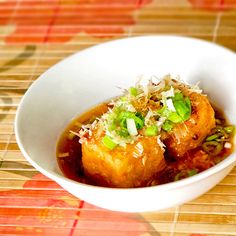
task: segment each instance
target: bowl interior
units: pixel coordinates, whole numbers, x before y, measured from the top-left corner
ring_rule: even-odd
[[[236,125],[236,86],[234,81],[236,77],[236,58],[233,52],[210,43],[198,40],[188,38],[165,36],[154,36],[150,37],[141,37],[119,40],[96,46],[73,55],[54,66],[43,74],[31,87],[25,95],[18,109],[16,120],[16,132],[18,144],[28,160],[35,166],[46,171],[43,173],[57,174],[62,175],[58,167],[55,156],[57,142],[60,135],[72,118],[99,103],[115,96],[117,96],[122,92],[117,87],[126,88],[134,84],[138,76],[143,75],[147,78],[153,76],[162,77],[163,75],[170,74],[174,76],[178,75],[184,80],[191,83],[195,83],[200,82],[200,86],[213,102],[224,110],[230,122]]]

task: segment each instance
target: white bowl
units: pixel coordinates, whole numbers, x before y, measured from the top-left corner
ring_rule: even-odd
[[[235,152],[220,163],[206,171],[189,178],[175,182],[158,186],[128,189],[117,189],[93,186],[79,183],[64,177],[58,167],[55,154],[58,138],[72,118],[99,103],[112,97],[119,95],[120,91],[116,86],[125,88],[134,84],[137,76],[142,75],[146,77],[154,75],[160,77],[167,74],[178,75],[187,82],[194,83],[200,80],[200,85],[213,101],[222,108],[231,123],[236,125],[236,55],[229,50],[211,43],[196,39],[171,36],[146,36],[113,41],[90,48],[77,53],[60,62],[41,75],[33,84],[26,93],[18,108],[15,123],[15,131],[18,144],[26,159],[37,169],[45,175],[54,180],[66,190],[77,197],[97,206],[112,210],[128,212],[154,211],[172,207],[189,201],[205,193],[225,177],[234,166],[236,159]]]

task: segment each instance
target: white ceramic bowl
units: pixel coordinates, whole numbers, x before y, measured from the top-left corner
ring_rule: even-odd
[[[146,36],[112,41],[79,52],[65,59],[51,68],[39,77],[27,91],[18,108],[15,123],[15,131],[18,144],[26,159],[37,169],[45,175],[54,180],[66,190],[81,199],[100,207],[112,210],[128,212],[136,212],[160,210],[184,203],[193,199],[208,191],[227,175],[234,165],[236,160],[235,152],[216,166],[192,177],[179,181],[159,186],[131,189],[117,189],[92,186],[76,182],[64,177],[58,167],[55,155],[58,138],[72,118],[101,102],[115,96],[119,95],[120,91],[116,86],[125,88],[134,84],[137,76],[142,75],[148,77],[153,75],[162,76],[167,74],[178,75],[183,79],[191,83],[200,81],[200,85],[213,101],[223,109],[232,124],[236,124],[236,55],[229,50],[211,43],[195,39],[170,36]]]

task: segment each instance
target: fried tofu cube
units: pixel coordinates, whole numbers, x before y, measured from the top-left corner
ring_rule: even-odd
[[[98,185],[103,186],[125,188],[146,186],[152,180],[156,173],[164,169],[165,165],[164,152],[163,148],[157,143],[157,137],[140,137],[134,144],[128,144],[124,147],[118,146],[112,150],[109,150],[102,142],[102,136],[96,137],[96,135],[92,135],[90,139],[82,144],[82,161],[85,175]]]
[[[207,97],[207,96],[197,93],[191,93],[186,95],[190,98],[192,109],[192,113],[190,118],[186,122],[176,124],[171,131],[167,134],[167,138],[165,138],[164,142],[168,151],[168,154],[176,158],[181,157],[188,151],[197,147],[202,142],[215,126],[215,115],[214,110],[211,105]]]

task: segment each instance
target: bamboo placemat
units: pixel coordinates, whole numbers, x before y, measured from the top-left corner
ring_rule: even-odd
[[[169,34],[190,36],[215,42],[236,51],[236,0],[99,0],[0,0],[0,167],[0,235],[71,235],[93,236],[97,235],[106,236],[147,236],[151,235],[164,236],[168,235],[185,236],[236,235],[236,168],[220,183],[206,194],[186,204],[165,211],[139,214],[126,214],[104,210],[90,205],[70,195],[55,183],[38,172],[25,160],[16,143],[13,126],[16,110],[20,100],[30,85],[41,73],[60,60],[73,53],[96,44],[115,39],[140,35],[161,34]]]

